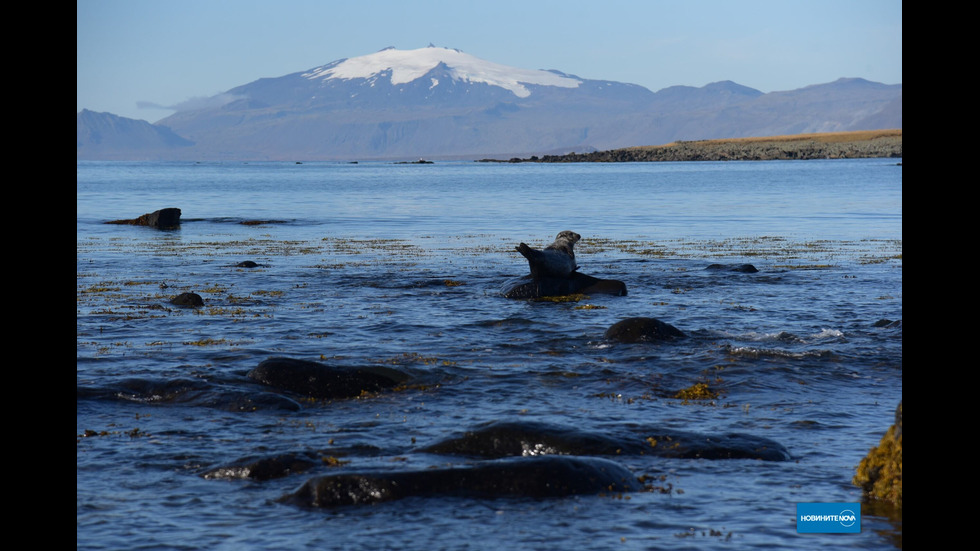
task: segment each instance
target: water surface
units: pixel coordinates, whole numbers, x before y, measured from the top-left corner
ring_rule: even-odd
[[[860,535],[796,535],[796,502],[861,500],[851,481],[856,465],[890,425],[902,392],[902,168],[893,160],[864,160],[553,165],[462,163],[398,165],[383,163],[77,163],[77,545],[79,549],[305,549],[801,548],[825,545],[887,550],[900,541],[901,522],[865,513]],[[275,502],[313,476],[347,471],[428,468],[467,461],[417,451],[428,444],[493,420],[534,420],[599,432],[631,423],[714,434],[737,432],[774,439],[791,451],[793,461],[615,458],[636,473],[657,478],[660,491],[546,500],[416,499],[342,510],[305,510]],[[228,407],[229,397],[254,388],[244,374],[271,356],[288,356],[344,366],[384,365],[410,373],[418,384],[396,392],[332,402],[301,401],[298,411],[266,406],[248,412]],[[556,303],[503,299],[499,287],[528,268],[514,247],[522,241],[541,247],[566,228],[582,234],[576,257],[584,274],[625,281],[630,295]],[[337,461],[312,472],[266,481],[203,479],[203,471],[248,456],[313,450]],[[677,343],[621,345],[602,338],[609,325],[632,316],[657,317],[690,335]],[[166,207],[181,207],[183,225],[174,231],[104,224]],[[700,382],[717,392],[715,399],[685,401],[672,396]],[[181,310],[167,301],[185,290],[202,295],[205,307]],[[751,263],[761,271],[753,274],[704,270],[713,264]],[[243,260],[258,262],[259,268],[235,267]]]

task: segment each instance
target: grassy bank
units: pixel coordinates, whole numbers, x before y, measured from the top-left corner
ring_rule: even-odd
[[[775,160],[845,158],[902,158],[902,129],[884,130],[820,133],[711,140],[679,141],[664,145],[632,147],[588,153],[571,153],[564,155],[549,155],[524,159],[512,159],[512,162],[645,162],[664,161]]]

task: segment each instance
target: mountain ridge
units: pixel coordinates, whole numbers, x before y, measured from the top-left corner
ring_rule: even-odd
[[[556,70],[530,70],[513,68],[480,59],[455,49],[429,47],[415,50],[385,49],[366,56],[340,59],[308,70],[249,82],[212,97],[205,107],[177,112],[153,124],[156,136],[145,131],[116,140],[128,146],[115,151],[86,139],[80,114],[77,159],[135,154],[169,160],[350,160],[484,157],[490,155],[528,156],[561,152],[602,150],[687,140],[870,129],[857,127],[901,128],[901,85],[887,85],[853,77],[788,91],[766,93],[729,81],[717,81],[701,87],[673,86],[654,92],[635,84],[583,78]],[[171,134],[184,141],[163,139]]]

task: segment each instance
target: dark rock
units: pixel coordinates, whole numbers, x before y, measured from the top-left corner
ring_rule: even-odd
[[[259,266],[260,265],[253,261],[244,261],[237,264],[236,267],[248,268],[252,268],[259,267]]]
[[[131,378],[103,387],[77,387],[77,400],[117,400],[159,405],[184,405],[206,407],[227,411],[248,412],[262,410],[279,410],[296,411],[301,409],[299,403],[285,396],[270,392],[260,392],[228,387],[197,379],[169,379],[163,380],[139,378]]]
[[[715,264],[711,264],[705,268],[706,270],[721,271],[727,271],[743,273],[757,273],[759,270],[751,264],[739,264],[735,265]]]
[[[901,320],[894,321],[886,319],[881,319],[874,323],[872,327],[881,328],[894,328],[901,327],[902,323]]]
[[[550,456],[482,462],[472,465],[399,472],[372,472],[343,474],[313,478],[307,482],[296,492],[282,497],[279,501],[305,507],[321,507],[326,508],[377,503],[411,497],[448,496],[472,498],[491,498],[512,497],[545,498],[584,494],[605,494],[643,490],[642,486],[632,472],[618,464],[604,459]]]
[[[318,465],[316,458],[313,454],[297,454],[293,453],[275,456],[258,458],[252,457],[241,459],[230,464],[210,469],[202,474],[203,479],[242,479],[265,480],[284,477],[293,474],[304,472]]]
[[[729,433],[718,435],[710,435],[680,432],[656,432],[646,431],[643,437],[644,441],[650,445],[653,454],[664,457],[717,460],[732,459],[748,459],[770,461],[790,461],[792,457],[786,448],[773,440],[755,436],[737,433]]]
[[[635,317],[626,319],[616,323],[607,330],[604,335],[606,339],[624,343],[653,342],[677,339],[687,337],[682,331],[671,325],[654,318],[644,317]]]
[[[494,422],[487,425],[421,449],[422,452],[444,455],[458,455],[472,457],[498,458],[512,456],[547,455],[616,455],[622,448],[624,443],[609,435],[588,433],[565,427],[537,423],[519,422]]]
[[[396,370],[384,367],[348,368],[329,366],[317,362],[281,357],[266,359],[247,374],[249,378],[269,386],[319,399],[335,399],[355,397],[365,392],[377,392],[391,388],[408,380],[408,375]]]
[[[501,290],[504,297],[523,299],[571,295],[580,293],[589,295],[602,294],[618,296],[627,296],[626,284],[621,281],[600,279],[578,272],[573,272],[568,278],[542,277],[535,279],[530,275],[514,279],[506,283]]]
[[[651,455],[676,458],[721,459],[752,459],[772,461],[785,461],[792,458],[785,447],[769,439],[736,433],[710,435],[661,429],[654,427],[624,427],[599,433],[582,431],[574,428],[522,421],[518,422],[496,422],[421,449],[427,453],[492,458],[512,456],[549,455]]]
[[[181,212],[180,208],[165,208],[154,212],[142,215],[135,219],[126,219],[107,222],[109,224],[118,224],[147,226],[162,229],[174,229],[179,228]]]
[[[185,292],[178,295],[170,300],[170,303],[180,306],[200,307],[204,305],[203,298],[198,294],[190,292]]]

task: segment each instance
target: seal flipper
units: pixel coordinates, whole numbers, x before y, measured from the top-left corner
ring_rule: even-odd
[[[517,251],[528,260],[532,278],[537,278],[541,276],[541,266],[544,261],[544,255],[542,252],[532,248],[525,243],[521,242],[516,248]]]

